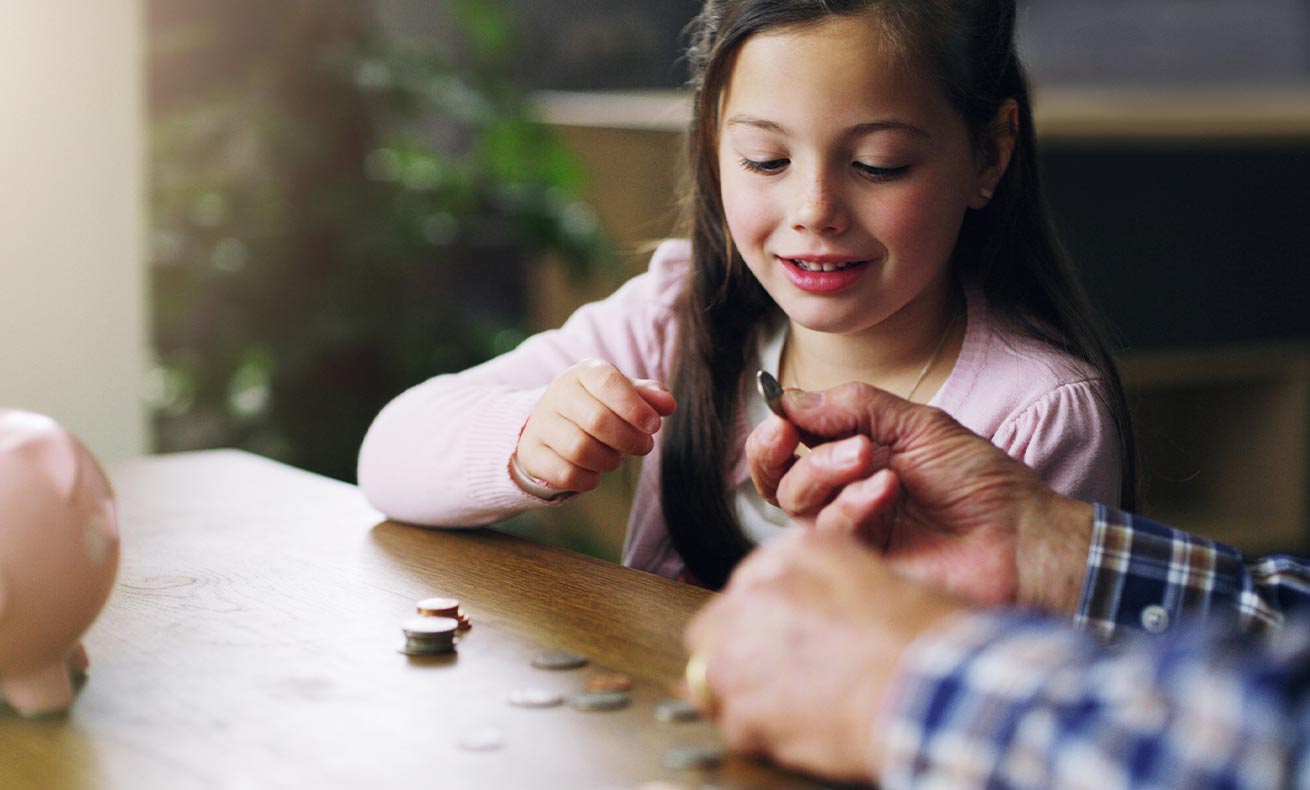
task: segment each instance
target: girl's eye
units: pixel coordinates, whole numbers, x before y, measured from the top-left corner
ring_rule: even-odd
[[[784,169],[789,162],[787,159],[778,159],[763,161],[751,160],[743,157],[740,161],[741,166],[749,172],[765,174],[775,174]]]
[[[908,172],[909,166],[887,168],[870,165],[858,161],[853,163],[856,170],[867,178],[876,182],[893,181]]]

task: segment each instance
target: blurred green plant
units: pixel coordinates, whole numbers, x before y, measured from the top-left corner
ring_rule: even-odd
[[[615,260],[590,208],[578,199],[582,173],[570,154],[531,115],[529,98],[509,76],[516,37],[505,7],[489,0],[447,2],[452,35],[441,51],[391,44],[378,35],[366,5],[353,0],[237,1],[219,4],[157,0],[150,7],[152,280],[154,361],[150,389],[157,451],[223,446],[241,447],[340,479],[353,480],[356,452],[368,423],[389,398],[429,376],[468,367],[516,345],[525,335],[529,270],[548,254],[579,275],[605,268]]]

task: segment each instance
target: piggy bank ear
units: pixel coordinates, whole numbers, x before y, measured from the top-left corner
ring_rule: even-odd
[[[78,448],[74,438],[61,430],[44,437],[32,447],[34,463],[55,490],[65,499],[71,497],[77,485],[79,466]]]
[[[54,420],[44,415],[16,409],[0,409],[0,453],[7,453],[15,451],[22,446],[57,432],[58,427]]]
[[[77,445],[74,439],[53,420],[47,416],[20,410],[0,410],[0,453],[6,454],[13,453],[20,463],[29,463],[62,497],[69,497],[76,486],[78,471]]]

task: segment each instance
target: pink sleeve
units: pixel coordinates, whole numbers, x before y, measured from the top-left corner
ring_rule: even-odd
[[[1018,413],[1001,425],[992,439],[994,444],[1035,469],[1047,484],[1060,493],[1082,500],[1117,507],[1120,501],[1121,463],[1118,435],[1111,414],[1098,398],[1096,386],[1088,381],[1061,385]]]
[[[431,526],[476,526],[491,523],[547,503],[522,491],[508,476],[508,461],[524,422],[550,382],[572,364],[589,357],[606,360],[631,377],[666,380],[673,310],[686,270],[686,243],[667,242],[656,251],[649,271],[631,280],[609,298],[579,308],[560,329],[538,333],[512,351],[464,372],[435,377],[400,394],[378,414],[363,440],[358,463],[358,483],[368,500],[391,519]]]

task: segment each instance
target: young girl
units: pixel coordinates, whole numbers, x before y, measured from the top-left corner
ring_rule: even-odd
[[[604,300],[579,309],[561,329],[536,335],[514,351],[463,373],[436,377],[399,396],[374,420],[360,453],[359,482],[370,501],[394,519],[451,527],[485,524],[593,487],[627,455],[648,455],[638,481],[623,558],[624,564],[718,588],[744,553],[782,528],[786,521],[753,490],[742,453],[746,434],[767,415],[752,385],[757,367],[774,372],[785,386],[816,390],[858,379],[915,401],[932,403],[1040,472],[1058,491],[1081,498],[1132,508],[1135,470],[1127,410],[1117,371],[1092,320],[1091,307],[1051,229],[1040,191],[1028,88],[1013,47],[1014,0],[709,0],[691,28],[694,116],[690,132],[690,241],[664,242],[647,271]]]

